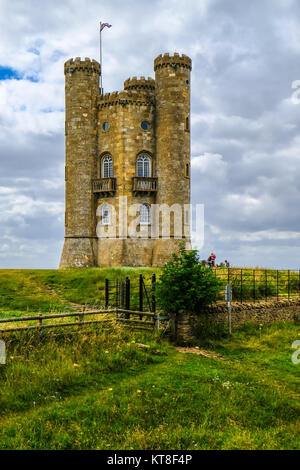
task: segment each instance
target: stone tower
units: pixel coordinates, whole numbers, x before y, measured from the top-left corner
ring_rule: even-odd
[[[100,67],[98,63],[87,58],[83,61],[78,58],[67,61],[64,66],[65,80],[65,107],[66,111],[65,132],[66,154],[65,179],[65,240],[60,263],[60,267],[68,267],[95,266],[97,259],[97,241],[95,229],[96,225],[96,199],[92,190],[92,182],[95,172],[94,166],[97,158],[97,99],[99,95],[99,81]]]
[[[190,82],[191,60],[186,56],[164,54],[156,58],[154,62],[156,98],[156,147],[157,175],[159,186],[156,199],[157,205],[166,204],[171,207],[175,204],[180,206],[179,221],[179,231],[190,245],[189,235],[190,217],[189,211],[185,205],[189,205],[190,201]],[[177,252],[178,242],[174,220],[170,217],[170,236],[164,234],[161,219],[159,225],[159,238],[155,243],[153,255],[153,265],[160,265],[170,259],[170,253]]]
[[[158,56],[154,62],[155,80],[135,77],[125,80],[123,91],[100,95],[99,84],[100,65],[95,61],[74,59],[65,62],[66,94],[66,188],[65,241],[59,267],[110,266],[160,266],[170,259],[172,253],[178,250],[178,239],[182,239],[190,249],[189,221],[190,187],[190,82],[191,58],[176,53],[172,56],[166,54]]]

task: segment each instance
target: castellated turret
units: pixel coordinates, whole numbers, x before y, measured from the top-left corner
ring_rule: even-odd
[[[65,63],[66,95],[66,186],[65,241],[59,267],[111,266],[160,266],[170,259],[172,253],[178,250],[178,239],[182,239],[190,249],[189,223],[190,183],[190,82],[191,60],[186,55],[159,55],[154,62],[155,78],[136,77],[125,79],[123,91],[101,95],[99,87],[100,66],[96,61],[71,59]]]
[[[97,99],[100,93],[99,84],[100,67],[98,63],[87,58],[83,60],[76,58],[67,61],[64,66],[65,80],[65,107],[66,111],[65,130],[66,159],[65,174],[65,240],[60,263],[60,267],[70,267],[95,266],[97,262],[96,210],[96,200],[92,188],[92,182],[95,172],[94,166],[97,159]]]

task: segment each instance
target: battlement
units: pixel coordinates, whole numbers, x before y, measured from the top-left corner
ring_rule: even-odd
[[[149,76],[146,80],[144,76],[141,76],[138,80],[136,76],[134,76],[134,77],[126,79],[124,83],[124,90],[147,90],[154,91],[155,89],[155,80]]]
[[[154,104],[153,100],[149,99],[149,95],[147,93],[143,93],[139,90],[132,89],[126,90],[128,89],[118,92],[116,91],[111,93],[107,93],[99,97],[98,102],[99,106],[102,107],[121,104],[119,105],[134,104],[138,105],[147,104]]]
[[[181,55],[177,53],[174,53],[174,56],[168,54],[170,53],[165,53],[164,55],[160,54],[154,61],[154,70],[155,72],[158,68],[163,67],[169,66],[174,67],[179,66],[189,68],[191,71],[192,67],[192,62],[190,58],[184,54]]]
[[[82,61],[80,57],[76,57],[75,59],[70,59],[65,62],[64,67],[64,72],[65,74],[70,73],[72,73],[79,70],[84,71],[88,71],[95,72],[99,74],[100,74],[100,65],[94,58],[91,62],[90,58],[86,58]]]

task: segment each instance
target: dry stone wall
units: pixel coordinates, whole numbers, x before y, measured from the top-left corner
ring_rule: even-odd
[[[233,329],[238,326],[249,322],[260,324],[269,324],[278,321],[287,321],[289,322],[300,321],[300,299],[294,299],[292,300],[285,300],[251,303],[233,303],[231,315]],[[227,324],[228,316],[227,304],[219,304],[207,308],[201,316],[186,312],[181,312],[173,317],[171,322],[172,328],[172,335],[177,342],[181,343],[191,343],[196,341],[196,333],[200,323],[204,318],[208,321],[224,323]]]

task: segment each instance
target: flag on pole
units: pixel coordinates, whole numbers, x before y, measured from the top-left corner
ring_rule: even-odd
[[[108,23],[100,23],[100,31],[101,31],[106,27],[111,28],[109,27],[113,26]]]

